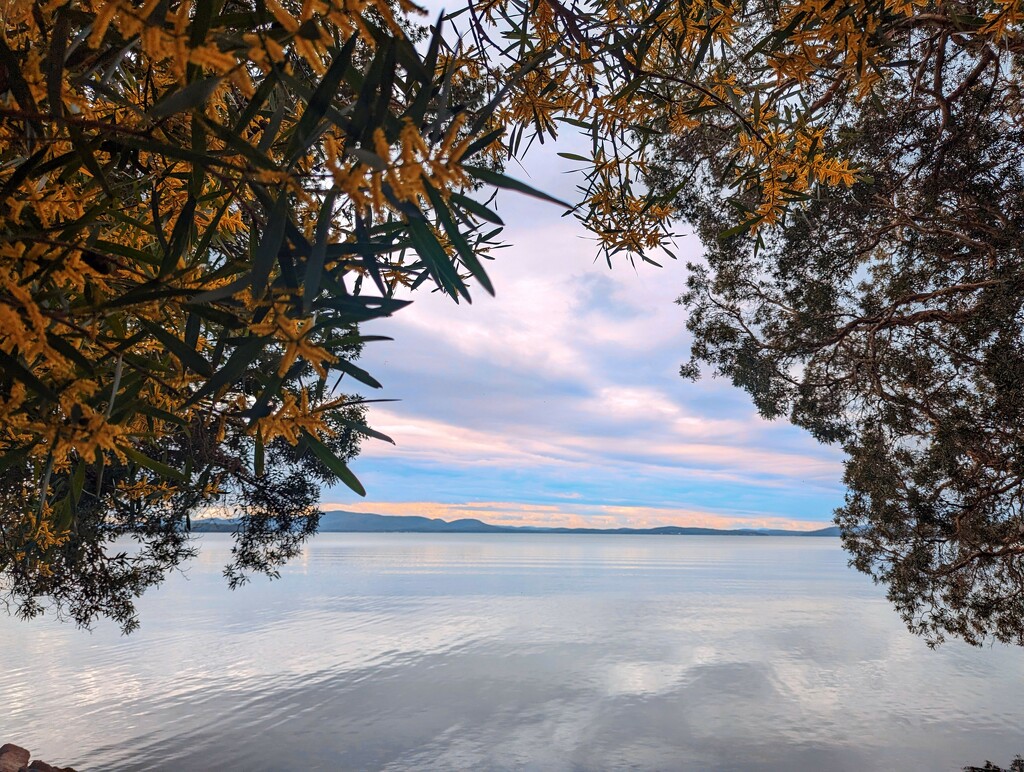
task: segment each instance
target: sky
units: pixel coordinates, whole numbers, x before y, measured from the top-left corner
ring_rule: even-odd
[[[360,364],[384,385],[363,396],[400,400],[371,407],[368,424],[394,438],[396,445],[368,439],[351,467],[367,489],[365,500],[342,486],[322,492],[322,509],[451,518],[474,517],[494,524],[601,527],[679,525],[713,527],[818,528],[830,523],[832,510],[842,502],[840,451],[818,445],[804,432],[783,421],[761,420],[746,394],[722,379],[685,380],[677,374],[689,351],[685,309],[674,302],[685,288],[687,260],[699,260],[703,250],[695,236],[682,236],[677,243],[678,261],[666,260],[662,268],[623,260],[609,269],[591,237],[556,205],[505,191],[495,207],[505,222],[504,247],[487,266],[497,296],[476,287],[471,306],[422,289],[413,294],[415,302],[392,317],[363,326],[363,333],[391,336],[394,340],[367,344]],[[532,150],[525,167],[509,165],[507,173],[551,194],[573,201],[580,178],[572,173],[574,163],[555,155],[571,142]]]

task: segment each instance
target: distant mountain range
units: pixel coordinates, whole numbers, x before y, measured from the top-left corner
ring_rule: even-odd
[[[396,516],[340,511],[324,513],[320,523],[319,532],[352,532],[375,533],[403,532],[416,533],[566,533],[591,534],[682,535],[792,536],[819,536],[834,537],[839,535],[839,529],[833,526],[811,531],[772,529],[735,529],[729,530],[693,527],[667,526],[652,528],[617,528],[613,529],[518,526],[502,526],[490,524],[476,519],[463,519],[448,521],[417,516]],[[192,521],[192,530],[196,532],[233,532],[237,526],[236,520],[212,518]]]

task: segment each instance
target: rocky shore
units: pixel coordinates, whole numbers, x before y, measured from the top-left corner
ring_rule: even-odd
[[[28,750],[10,743],[0,746],[0,772],[76,772],[70,767],[57,767],[37,759],[30,762],[31,754]]]

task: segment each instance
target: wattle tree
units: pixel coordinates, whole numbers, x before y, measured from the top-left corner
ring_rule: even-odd
[[[590,152],[566,155],[580,164],[581,195],[570,207],[609,260],[670,258],[674,231],[689,223],[709,247],[685,297],[695,338],[693,373],[705,362],[750,392],[764,415],[782,415],[848,451],[849,500],[837,517],[856,565],[884,582],[912,628],[935,642],[945,635],[1024,642],[1020,442],[1021,296],[1019,237],[1021,3],[1017,0],[948,3],[901,0],[791,0],[776,3],[469,0],[431,27],[410,3],[381,0],[4,0],[0,59],[0,583],[21,614],[37,614],[48,601],[82,625],[107,614],[130,630],[137,622],[131,600],[188,556],[191,515],[219,507],[243,516],[228,580],[276,570],[316,528],[319,485],[339,481],[363,492],[347,465],[363,438],[383,438],[368,426],[358,389],[380,385],[354,362],[368,339],[358,325],[398,311],[424,286],[466,302],[477,287],[493,292],[484,265],[503,225],[489,204],[493,187],[543,196],[502,172],[504,161],[568,130],[589,137]],[[121,536],[141,542],[133,551],[111,546]]]

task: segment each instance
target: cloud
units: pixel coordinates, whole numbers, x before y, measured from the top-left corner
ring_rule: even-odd
[[[674,420],[665,422],[659,434],[630,435],[615,424],[609,428],[597,420],[590,425],[551,426],[539,433],[534,425],[522,425],[501,431],[488,431],[435,419],[404,415],[388,408],[374,411],[372,425],[397,441],[395,446],[371,442],[364,450],[364,455],[392,459],[401,458],[453,467],[568,467],[577,469],[581,478],[604,466],[619,467],[624,464],[667,469],[720,481],[753,482],[756,476],[763,485],[767,478],[780,478],[784,484],[814,482],[829,486],[837,473],[835,459],[746,445],[742,436],[750,433],[742,422],[672,416]],[[652,400],[651,412],[658,413],[657,401]]]
[[[596,504],[720,509],[723,517],[731,506],[784,519],[824,519],[841,498],[841,456],[836,450],[821,447],[794,426],[760,419],[744,394],[723,381],[686,382],[677,375],[688,346],[685,311],[673,301],[685,286],[686,265],[669,260],[663,269],[623,262],[610,270],[595,259],[595,247],[575,222],[547,203],[504,194],[498,199],[511,247],[498,251],[487,267],[498,294],[492,298],[477,289],[473,304],[456,304],[438,293],[416,292],[414,304],[391,318],[366,325],[365,333],[393,336],[394,342],[367,345],[362,365],[386,385],[381,396],[402,401],[370,409],[370,425],[394,437],[397,447],[369,440],[353,466],[376,501],[474,500],[493,497],[524,504],[563,503],[568,499]],[[575,180],[561,175],[565,162],[553,155],[534,159],[538,173],[529,183],[555,194],[572,197]],[[700,260],[697,240],[683,238],[679,250],[684,260]],[[576,510],[579,517],[605,517],[600,510]]]

